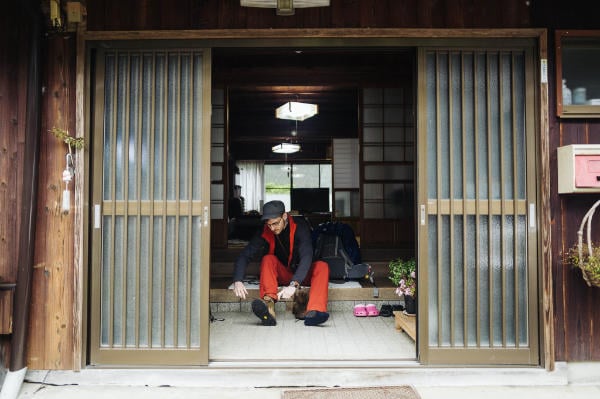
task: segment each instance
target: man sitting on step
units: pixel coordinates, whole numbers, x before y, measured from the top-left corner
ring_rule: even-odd
[[[295,219],[285,211],[285,207],[282,201],[271,201],[264,204],[262,218],[265,223],[262,231],[255,235],[241,253],[235,262],[233,276],[233,291],[237,297],[245,299],[248,293],[242,281],[249,263],[257,255],[262,255],[260,267],[260,299],[255,299],[252,303],[252,310],[265,326],[276,326],[275,304],[278,300],[291,298],[300,285],[310,285],[310,294],[303,323],[308,326],[314,326],[324,323],[330,317],[327,312],[329,269],[327,263],[320,261],[313,262],[313,250],[310,229],[307,223],[301,218]],[[286,286],[278,292],[279,285]]]

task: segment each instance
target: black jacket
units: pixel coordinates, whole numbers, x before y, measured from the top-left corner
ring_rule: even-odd
[[[313,249],[310,228],[304,219],[300,218],[294,218],[288,214],[288,224],[284,230],[276,237],[268,226],[264,225],[263,230],[258,232],[241,252],[234,265],[233,281],[243,281],[248,264],[259,255],[261,258],[268,253],[273,253],[283,265],[286,265],[293,273],[292,281],[303,282],[311,266],[313,258]],[[290,235],[294,235],[293,242],[290,242]],[[290,260],[289,254],[291,246],[292,251]]]

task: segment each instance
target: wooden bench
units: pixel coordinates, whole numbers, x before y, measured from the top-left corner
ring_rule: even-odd
[[[403,331],[410,337],[414,340],[416,340],[416,315],[408,315],[401,311],[393,311],[395,318],[395,328],[399,330]]]

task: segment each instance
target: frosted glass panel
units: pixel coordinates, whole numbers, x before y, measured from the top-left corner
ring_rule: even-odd
[[[427,222],[429,235],[432,239],[427,240],[427,263],[428,273],[427,288],[429,293],[427,314],[429,327],[428,334],[429,346],[439,346],[440,342],[438,336],[440,329],[438,318],[440,311],[440,301],[438,293],[438,285],[439,281],[438,272],[438,258],[437,243],[438,231],[437,218],[434,216],[430,216]]]
[[[395,161],[400,162],[405,161],[405,153],[406,149],[405,146],[386,145],[383,149],[384,149],[384,157],[385,161]]]
[[[365,107],[363,111],[363,122],[366,124],[379,124],[383,123],[383,109],[378,107],[376,108],[369,108]]]
[[[363,160],[366,162],[379,162],[383,161],[383,148],[382,146],[378,146],[364,145],[363,148]]]
[[[191,259],[190,286],[189,290],[190,312],[189,320],[190,328],[190,347],[200,347],[200,321],[201,283],[201,276],[200,272],[201,268],[201,245],[192,244],[191,247]],[[193,216],[192,221],[190,242],[196,243],[202,239],[201,233],[202,229],[202,218],[198,216]]]
[[[200,52],[175,50],[171,52],[159,51],[108,51],[105,58],[102,176],[103,219],[99,302],[100,314],[99,318],[100,346],[107,348],[187,348],[200,346],[200,258],[199,247],[201,227],[200,206],[192,201],[200,201],[202,190],[202,155],[203,97],[202,56]]]
[[[525,69],[524,52],[514,51],[463,52],[453,51],[427,52],[425,57],[426,95],[425,146],[428,170],[423,171],[427,184],[427,199],[436,211],[427,218],[428,233],[427,246],[429,346],[433,347],[508,348],[521,348],[529,346],[528,305],[528,254],[527,207],[526,196]],[[476,207],[468,207],[465,199],[478,201]],[[503,207],[487,201],[489,199],[502,200]]]
[[[210,175],[211,181],[221,181],[223,178],[223,167],[219,165],[217,166],[211,166],[211,171]]]
[[[211,184],[211,200],[223,200],[224,196],[224,191],[223,187],[225,187],[221,184]]]
[[[211,203],[210,209],[211,219],[219,220],[224,218],[224,205],[221,203]]]
[[[402,107],[386,106],[384,109],[384,123],[387,124],[400,124],[404,122],[403,115],[403,111]]]
[[[211,148],[211,162],[216,163],[223,163],[224,161],[224,148],[220,146],[216,146]]]
[[[396,142],[396,143],[405,141],[404,140],[404,133],[403,135],[404,129],[401,127],[387,127],[385,130],[385,142],[387,143],[391,143]]]
[[[212,119],[212,123],[215,124],[223,124],[225,120],[224,114],[224,108],[218,107],[214,107],[213,110]]]
[[[214,125],[211,129],[211,142],[214,143],[222,144],[224,143],[225,135],[225,129],[222,127],[214,127]]]
[[[366,142],[374,142],[378,143],[383,141],[383,128],[381,127],[365,127],[363,130],[363,141]]]
[[[384,217],[384,213],[383,204],[381,203],[370,203],[366,201],[365,200],[364,207],[364,217],[367,218],[382,218]]]
[[[394,167],[385,166],[369,165],[364,168],[365,179],[370,180],[413,180],[413,165],[397,165]]]
[[[366,200],[378,199],[382,199],[383,197],[383,184],[363,184],[363,195]]]
[[[437,138],[436,121],[438,117],[437,111],[436,100],[437,96],[436,89],[437,72],[435,68],[436,64],[436,58],[434,53],[427,53],[426,58],[426,96],[427,106],[426,131],[426,148],[428,161],[432,162],[427,169],[427,194],[428,198],[438,198],[437,172],[438,168],[437,163],[437,146],[438,148]]]

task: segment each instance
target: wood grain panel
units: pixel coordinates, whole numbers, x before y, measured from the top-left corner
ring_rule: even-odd
[[[485,6],[474,0],[331,0],[329,7],[306,8],[296,9],[293,16],[277,16],[274,9],[241,7],[238,0],[175,0],[156,2],[145,0],[107,0],[91,2],[88,8],[88,26],[90,30],[137,30],[160,29],[252,29],[267,28],[274,29],[305,28],[417,28],[518,28],[531,27],[531,8],[520,0],[496,0],[486,2]]]
[[[25,74],[19,63],[19,49],[11,43],[19,43],[19,30],[9,21],[5,21],[0,26],[0,68],[3,72],[0,76],[0,251],[3,255],[0,259],[0,282],[15,282],[18,244],[18,225],[17,216],[21,214],[20,203],[20,193],[23,153],[22,143],[24,142],[24,113],[19,108],[23,101],[19,96],[25,96],[25,85],[18,77]]]
[[[5,334],[12,334],[12,316],[13,298],[14,290],[0,290],[0,335]]]
[[[554,195],[552,199],[552,208],[556,216],[552,230],[554,259],[553,266],[555,305],[555,342],[556,360],[569,361],[587,361],[600,359],[600,350],[597,343],[600,327],[597,305],[600,301],[600,289],[589,287],[585,284],[580,271],[565,264],[561,255],[576,243],[578,230],[583,217],[591,205],[598,199],[598,195],[578,194],[576,195]],[[562,119],[554,118],[555,128],[550,131],[558,133],[551,137],[551,143],[555,143],[551,150],[553,156],[551,164],[553,175],[556,176],[556,147],[572,144],[600,144],[600,121],[589,119]],[[600,241],[600,229],[593,230],[593,240]],[[556,186],[552,185],[554,194]],[[600,226],[597,222],[593,227]]]
[[[73,260],[74,256],[73,225],[74,211],[64,215],[60,209],[63,188],[62,173],[65,167],[65,158],[69,147],[48,132],[53,126],[75,132],[74,96],[75,88],[75,76],[74,39],[55,36],[47,40],[49,56],[46,64],[45,83],[47,93],[42,102],[43,113],[40,142],[40,162],[36,238],[36,245],[32,286],[33,298],[30,313],[30,323],[28,343],[29,348],[28,367],[36,369],[69,369],[73,367],[72,349],[73,345]]]

